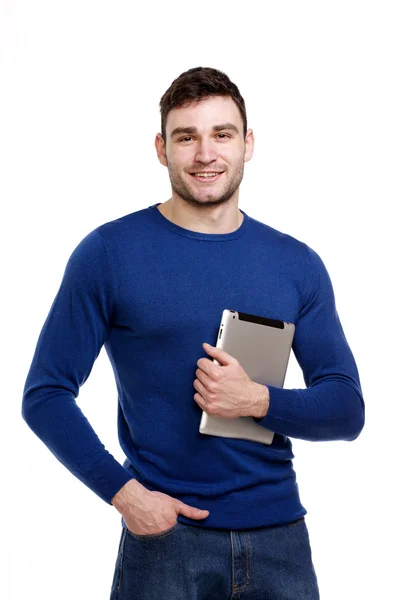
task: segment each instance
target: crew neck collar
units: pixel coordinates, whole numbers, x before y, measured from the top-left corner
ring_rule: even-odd
[[[209,241],[229,241],[240,237],[247,229],[249,217],[242,209],[238,209],[245,216],[240,226],[233,232],[221,234],[211,234],[189,230],[182,227],[174,223],[165,217],[157,207],[162,203],[157,203],[147,207],[150,213],[161,225],[177,234],[194,239]]]

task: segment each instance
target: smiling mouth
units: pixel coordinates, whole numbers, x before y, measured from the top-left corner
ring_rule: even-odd
[[[198,172],[190,173],[190,175],[198,181],[203,182],[212,182],[219,178],[223,173],[224,172],[216,172],[210,171],[208,172]]]

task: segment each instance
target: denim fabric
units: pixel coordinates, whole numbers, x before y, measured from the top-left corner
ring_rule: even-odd
[[[117,558],[110,600],[228,600],[232,599],[249,600],[319,600],[318,584],[312,561],[308,531],[304,517],[294,522],[280,526],[241,530],[228,530],[206,529],[177,522],[169,529],[156,535],[136,535],[123,527]]]

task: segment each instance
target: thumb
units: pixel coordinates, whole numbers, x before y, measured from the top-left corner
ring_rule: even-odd
[[[183,503],[184,502],[180,502],[178,505],[179,513],[182,514],[187,517],[193,519],[202,519],[206,518],[209,514],[209,510],[200,509],[193,507]]]

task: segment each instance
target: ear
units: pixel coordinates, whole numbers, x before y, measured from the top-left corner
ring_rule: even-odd
[[[167,160],[166,153],[165,143],[160,132],[156,134],[155,142],[155,146],[157,154],[159,160],[162,165],[167,166],[168,162]]]
[[[252,157],[254,152],[254,138],[253,129],[248,129],[247,132],[245,140],[245,147],[244,162],[245,162],[249,161]]]

